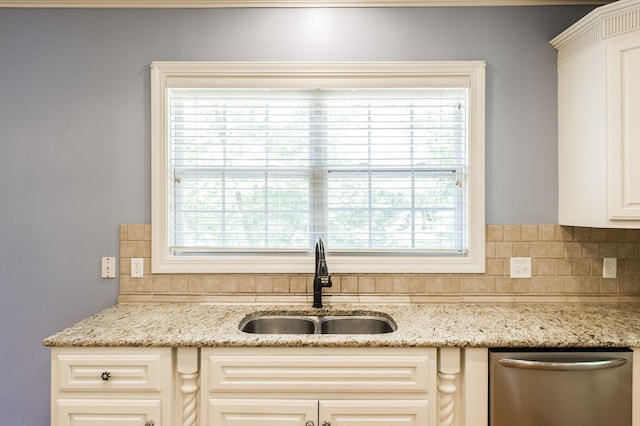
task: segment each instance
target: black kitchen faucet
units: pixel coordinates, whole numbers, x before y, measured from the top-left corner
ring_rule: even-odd
[[[315,245],[315,273],[313,287],[313,308],[322,308],[322,289],[325,287],[332,287],[331,276],[328,271],[325,255],[324,246],[322,239],[318,238]]]

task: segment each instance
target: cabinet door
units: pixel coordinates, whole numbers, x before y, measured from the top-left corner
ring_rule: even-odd
[[[149,421],[148,425],[162,426],[161,419],[161,400],[125,400],[59,399],[57,403],[57,426],[145,426]]]
[[[209,399],[209,416],[204,425],[210,426],[306,426],[309,421],[316,423],[318,412],[318,402],[314,400],[289,400],[249,399]]]
[[[608,175],[609,183],[609,216],[611,220],[640,220],[640,168],[638,164],[640,156],[640,87],[640,32],[627,36],[622,36],[611,41],[607,48],[607,63],[608,97],[607,101],[609,153]]]
[[[428,404],[426,400],[373,400],[365,401],[343,400],[319,401],[319,426],[329,421],[332,426],[369,426],[373,425],[384,426],[428,426]]]

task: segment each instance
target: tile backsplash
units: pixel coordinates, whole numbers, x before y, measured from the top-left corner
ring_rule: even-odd
[[[432,301],[565,301],[637,299],[640,294],[640,230],[570,227],[555,225],[486,225],[486,272],[482,274],[333,274],[333,287],[324,290],[326,303],[367,301],[371,297],[389,303],[426,303]],[[120,302],[268,302],[279,303],[306,302],[311,300],[313,274],[151,274],[151,226],[147,224],[128,224],[120,226]],[[510,279],[510,257],[531,257],[532,278]],[[603,262],[604,257],[617,257],[617,279],[602,278]],[[132,278],[130,264],[133,257],[144,258],[144,278]]]

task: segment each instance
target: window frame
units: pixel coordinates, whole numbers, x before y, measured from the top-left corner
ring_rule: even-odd
[[[152,273],[309,273],[313,271],[314,253],[250,256],[239,254],[174,255],[169,249],[169,223],[168,192],[171,186],[167,165],[168,157],[168,118],[167,89],[177,87],[224,87],[263,88],[267,86],[275,88],[323,87],[343,88],[366,87],[424,87],[424,82],[428,80],[431,87],[446,87],[455,82],[461,87],[469,87],[469,155],[468,176],[469,248],[465,256],[365,255],[332,255],[328,249],[327,256],[331,273],[482,273],[485,269],[485,65],[485,61],[403,62],[199,62],[153,61],[151,65],[151,161]]]

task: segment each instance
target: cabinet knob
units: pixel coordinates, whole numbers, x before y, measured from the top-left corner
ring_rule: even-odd
[[[145,426],[154,426],[155,424],[156,423],[152,420],[147,421],[145,422]]]
[[[101,375],[102,380],[107,381],[110,379],[112,373],[104,371]]]

